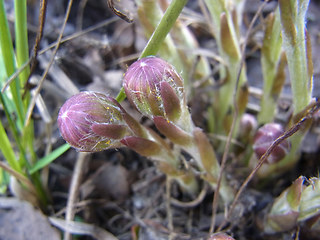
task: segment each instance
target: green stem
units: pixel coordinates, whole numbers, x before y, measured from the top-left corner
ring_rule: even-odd
[[[266,28],[262,47],[261,52],[261,61],[263,80],[263,93],[261,101],[261,111],[259,112],[258,119],[259,124],[263,124],[268,122],[272,122],[273,120],[276,108],[277,100],[278,95],[272,94],[272,90],[274,82],[280,79],[276,79],[277,69],[280,60],[282,43],[281,33],[280,14],[278,8],[275,14],[270,14],[266,19]]]
[[[286,52],[290,76],[293,97],[294,115],[304,110],[311,100],[312,84],[312,74],[308,71],[307,48],[306,43],[305,20],[305,16],[308,6],[309,0],[303,0],[299,1],[295,0],[279,0],[279,4],[283,41],[283,46]],[[295,135],[291,137],[291,149],[284,159],[277,163],[269,166],[267,165],[260,170],[259,174],[263,177],[274,176],[276,172],[281,172],[292,168],[299,158],[299,150],[301,142],[309,126],[307,125],[302,131],[295,133]]]
[[[151,55],[156,55],[159,50],[163,41],[176,21],[180,14],[183,8],[189,0],[173,0],[164,14],[159,24],[155,30],[141,54],[140,57],[141,58]],[[123,87],[122,87],[119,93],[115,99],[119,102],[123,101],[126,97]]]
[[[32,178],[32,183],[34,184],[37,194],[37,198],[38,198],[41,204],[41,207],[46,208],[50,200],[49,199],[48,195],[43,186],[40,175],[40,172],[37,172],[30,176],[31,180]]]
[[[305,26],[305,16],[309,0],[302,0],[303,3],[297,4],[297,0],[280,0],[279,2],[283,39],[283,44],[287,57],[292,89],[294,108],[294,114],[296,114],[303,110],[309,103],[311,98],[312,76],[309,76],[308,70],[307,57]]]
[[[17,67],[20,68],[23,64],[29,60],[28,34],[27,27],[27,11],[26,7],[27,1],[16,0],[14,1],[15,5],[15,34],[17,63]],[[28,65],[20,74],[19,76],[20,80],[20,84],[24,84],[25,82],[28,78],[30,70]]]
[[[140,58],[142,58],[151,55],[155,55],[158,51],[161,46],[161,44],[173,26],[180,14],[183,8],[186,4],[189,1],[185,0],[173,0],[171,4],[169,6],[159,24],[152,35],[143,51],[140,56]]]
[[[0,136],[1,144],[0,148],[5,158],[9,164],[11,168],[20,173],[22,173],[22,171],[20,165],[19,165],[13,150],[9,139],[8,138],[4,128],[1,121],[0,122]]]
[[[8,109],[7,105],[2,94],[0,92],[0,102],[2,105],[6,116],[14,138],[19,149],[20,153],[20,170],[27,162],[25,156],[25,150],[22,144],[21,143],[15,122],[13,121]],[[8,159],[8,161],[11,167],[11,163],[13,162],[10,163]]]
[[[15,31],[16,39],[15,43],[16,48],[17,68],[22,67],[25,63],[29,61],[29,48],[28,41],[27,18],[27,1],[16,0],[14,1],[15,7]],[[29,150],[30,154],[31,161],[33,162],[36,160],[36,156],[33,145],[34,141],[34,135],[33,124],[31,121],[30,124],[23,129],[22,134],[22,141],[25,146],[25,148]],[[22,109],[23,113],[27,111],[30,100],[30,94],[28,91],[24,99],[24,101],[19,93],[19,99],[17,108]],[[24,70],[19,74],[20,86],[24,86],[28,80],[30,72],[29,66],[26,66]],[[25,118],[23,115],[22,122]]]
[[[6,16],[3,0],[0,3],[0,48],[1,46],[3,56],[6,73],[7,76],[11,76],[15,71],[16,65],[15,67],[15,63],[14,48],[13,50],[11,35]],[[16,78],[10,85],[10,89],[14,103],[15,103],[19,122],[19,126],[23,126],[22,120],[23,118],[23,110],[18,106],[22,106],[21,102],[20,91],[20,82]]]

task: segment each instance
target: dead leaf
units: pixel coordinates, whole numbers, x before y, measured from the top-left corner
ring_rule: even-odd
[[[117,238],[113,235],[105,230],[94,225],[80,222],[69,221],[65,221],[65,220],[52,217],[48,219],[50,220],[50,222],[57,227],[65,231],[67,231],[73,234],[88,235],[93,237],[97,239],[98,240],[117,240]]]
[[[46,216],[36,209],[28,202],[21,201],[15,198],[0,198],[0,240],[43,240],[43,239],[50,240],[60,240],[60,233],[54,228],[50,224]]]
[[[124,167],[119,164],[105,163],[82,185],[80,189],[81,195],[83,199],[88,198],[89,195],[98,195],[106,198],[110,197],[116,200],[124,200],[128,195],[130,190],[129,188],[128,175],[128,171]]]

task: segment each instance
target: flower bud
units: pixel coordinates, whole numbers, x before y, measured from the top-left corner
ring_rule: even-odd
[[[301,175],[298,179],[296,179],[292,185],[282,192],[280,196],[276,198],[268,215],[266,219],[265,232],[270,233],[280,232],[287,231],[291,230],[299,224],[300,226],[304,221],[310,228],[318,221],[319,215],[320,203],[319,199],[320,193],[320,182],[319,178],[315,178],[307,179]]]
[[[299,211],[301,198],[304,187],[303,185],[304,181],[304,177],[300,177],[288,188],[282,192],[280,196],[276,198],[274,202],[270,212],[267,218],[267,222],[265,226],[265,231],[269,233],[279,232],[283,231],[287,231],[293,229],[297,222],[299,217]]]
[[[265,124],[263,127],[259,128],[255,136],[254,141],[253,148],[256,155],[259,160],[267,150],[277,138],[281,136],[284,132],[283,128],[280,124],[272,123],[268,123],[270,124]],[[268,163],[275,163],[283,159],[289,151],[290,147],[288,140],[286,140],[286,139],[276,146],[269,156],[267,160]]]
[[[150,117],[155,116],[162,116],[172,121],[178,120],[181,114],[183,104],[185,104],[185,98],[183,85],[183,81],[176,71],[173,66],[158,57],[150,56],[139,60],[132,64],[128,69],[124,77],[124,81],[123,86],[128,99],[141,113]]]
[[[82,92],[75,95],[68,99],[61,108],[58,117],[58,124],[62,137],[73,147],[79,151],[90,152],[95,152],[104,150],[111,147],[115,147],[119,145],[119,140],[123,138],[127,131],[127,127],[123,120],[122,115],[124,111],[118,102],[114,99],[103,94],[94,92]]]
[[[258,124],[256,118],[252,114],[244,113],[241,118],[240,120],[239,135],[239,139],[243,140],[247,140],[252,134],[252,132],[256,130]]]

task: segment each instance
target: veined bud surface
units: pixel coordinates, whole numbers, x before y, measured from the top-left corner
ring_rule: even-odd
[[[185,96],[182,77],[181,78],[172,65],[157,57],[151,56],[141,59],[132,64],[128,69],[124,77],[123,86],[128,99],[141,113],[150,117],[155,116],[162,116],[172,121],[178,120],[181,114],[182,108],[185,103]]]
[[[58,119],[58,126],[63,139],[79,151],[88,152],[95,152],[104,150],[111,147],[116,147],[120,145],[119,140],[123,138],[127,131],[127,127],[123,120],[122,114],[124,111],[118,102],[114,99],[101,93],[93,92],[82,92],[73,96],[64,103],[59,112]]]
[[[254,141],[253,148],[256,155],[259,160],[276,139],[281,136],[284,132],[283,128],[280,124],[274,123],[268,123],[270,124],[266,124],[260,128],[258,130],[255,136]],[[286,140],[286,139],[276,146],[270,155],[267,160],[268,163],[275,163],[281,160],[285,157],[288,152],[290,148],[290,144],[288,140]]]

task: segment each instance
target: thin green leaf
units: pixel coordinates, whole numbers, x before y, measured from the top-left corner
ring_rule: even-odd
[[[11,167],[12,168],[17,171],[21,173],[21,169],[19,163],[18,165],[18,160],[17,160],[13,150],[9,139],[6,133],[1,121],[0,122],[0,140],[1,144],[0,145],[0,149],[3,154],[3,155]]]
[[[37,161],[37,162],[29,171],[30,174],[32,174],[46,166],[52,162],[57,158],[60,156],[70,148],[70,145],[66,143],[66,144],[63,145],[56,149],[46,156]]]
[[[1,47],[6,71],[6,75],[8,76],[12,75],[15,71],[16,67],[15,62],[15,58],[14,51],[12,43],[11,35],[10,31],[6,17],[6,14],[3,0],[0,0],[0,47]],[[20,125],[22,125],[23,113],[22,108],[18,107],[21,106],[20,85],[18,79],[16,79],[10,84],[10,88],[15,105],[17,109],[16,109],[18,117],[19,122],[20,120]]]

